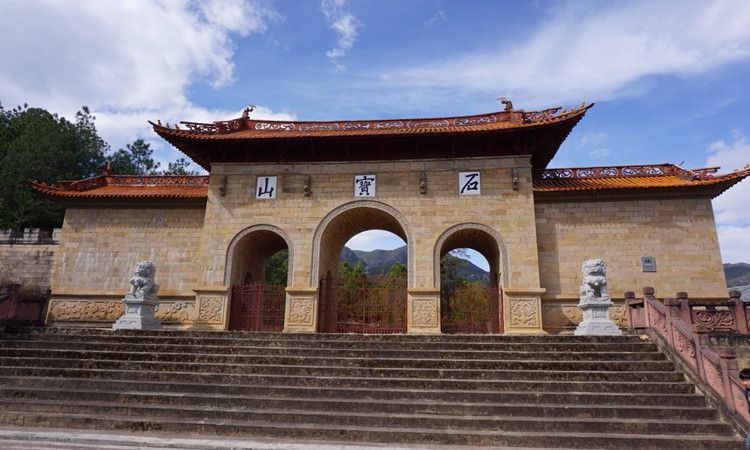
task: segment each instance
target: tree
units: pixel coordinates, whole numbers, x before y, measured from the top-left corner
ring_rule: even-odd
[[[153,175],[158,174],[157,170],[161,164],[154,161],[151,157],[154,151],[150,148],[150,144],[146,143],[143,139],[138,139],[131,144],[126,145],[127,150],[121,149],[114,153],[111,158],[112,174],[119,175]]]
[[[94,123],[95,118],[85,106],[76,115],[76,122],[72,123],[67,120],[40,108],[28,108],[28,104],[7,111],[0,105],[0,197],[2,201],[0,212],[0,228],[12,228],[37,227],[48,229],[61,226],[64,211],[62,207],[34,191],[28,181],[33,180],[49,184],[64,180],[78,180],[96,175],[104,160],[109,147],[98,135]]]
[[[442,286],[450,287],[464,285],[468,285],[468,280],[464,277],[460,275],[460,271],[468,266],[468,261],[464,258],[468,258],[468,254],[465,249],[455,249],[444,256],[441,260],[440,270]]]
[[[174,162],[169,162],[167,170],[163,171],[163,175],[196,175],[197,171],[188,170],[189,164],[191,163],[183,158],[179,158]]]
[[[399,262],[397,262],[392,265],[388,274],[389,277],[398,278],[407,278],[408,272],[407,266]]]
[[[289,252],[288,249],[284,249],[271,256],[266,264],[265,281],[267,283],[279,286],[286,286],[287,282],[288,266],[288,256]]]

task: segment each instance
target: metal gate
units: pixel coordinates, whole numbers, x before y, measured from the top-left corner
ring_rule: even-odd
[[[400,278],[373,276],[335,278],[330,275],[320,281],[320,306],[318,331],[328,333],[359,333],[378,334],[405,333],[407,325],[406,319],[407,299],[406,279]]]
[[[495,334],[502,333],[500,317],[500,306],[501,290],[497,287],[468,285],[460,286],[444,287],[441,291],[441,332],[448,334]]]
[[[283,331],[286,299],[285,287],[258,282],[241,286],[234,286],[232,293],[232,300],[230,315],[229,329],[235,331],[269,331],[278,332]]]

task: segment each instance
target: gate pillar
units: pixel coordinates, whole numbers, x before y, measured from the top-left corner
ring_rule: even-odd
[[[318,302],[319,300],[317,288],[287,288],[286,293],[285,323],[284,332],[296,332],[311,333],[315,332],[317,328],[318,312]]]
[[[540,289],[521,290],[503,289],[503,308],[502,308],[504,328],[506,334],[546,334],[542,327],[542,319],[541,296],[547,289]]]
[[[440,289],[416,289],[408,288],[407,309],[407,318],[408,316],[407,329],[409,334],[441,334],[440,319]]]

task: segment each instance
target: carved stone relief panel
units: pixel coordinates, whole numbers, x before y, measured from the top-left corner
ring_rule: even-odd
[[[432,297],[426,298],[412,297],[412,325],[416,327],[436,327],[439,325],[438,314],[438,303],[437,299]]]
[[[219,323],[222,321],[224,300],[224,296],[214,295],[198,296],[199,312],[198,320],[201,322],[214,323]]]
[[[194,301],[179,301],[175,302],[163,302],[156,306],[155,312],[155,316],[160,322],[167,323],[190,324],[194,323],[196,318],[196,309]]]
[[[539,304],[539,300],[535,298],[512,298],[509,300],[510,308],[510,327],[527,328],[541,327]]]
[[[50,305],[48,316],[48,321],[114,322],[125,313],[125,306],[121,300],[53,300]]]
[[[289,325],[313,325],[313,299],[308,297],[290,297]]]

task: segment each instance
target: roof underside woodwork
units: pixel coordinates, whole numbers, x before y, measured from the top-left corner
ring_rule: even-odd
[[[509,110],[477,116],[400,120],[322,122],[288,122],[253,120],[248,117],[210,124],[183,122],[184,129],[152,123],[154,131],[203,168],[210,171],[212,163],[270,163],[405,160],[424,159],[446,159],[476,157],[530,155],[532,165],[540,170],[546,167],[570,132],[593,104],[582,106],[577,109],[573,108],[569,111],[558,107],[539,111]]]

